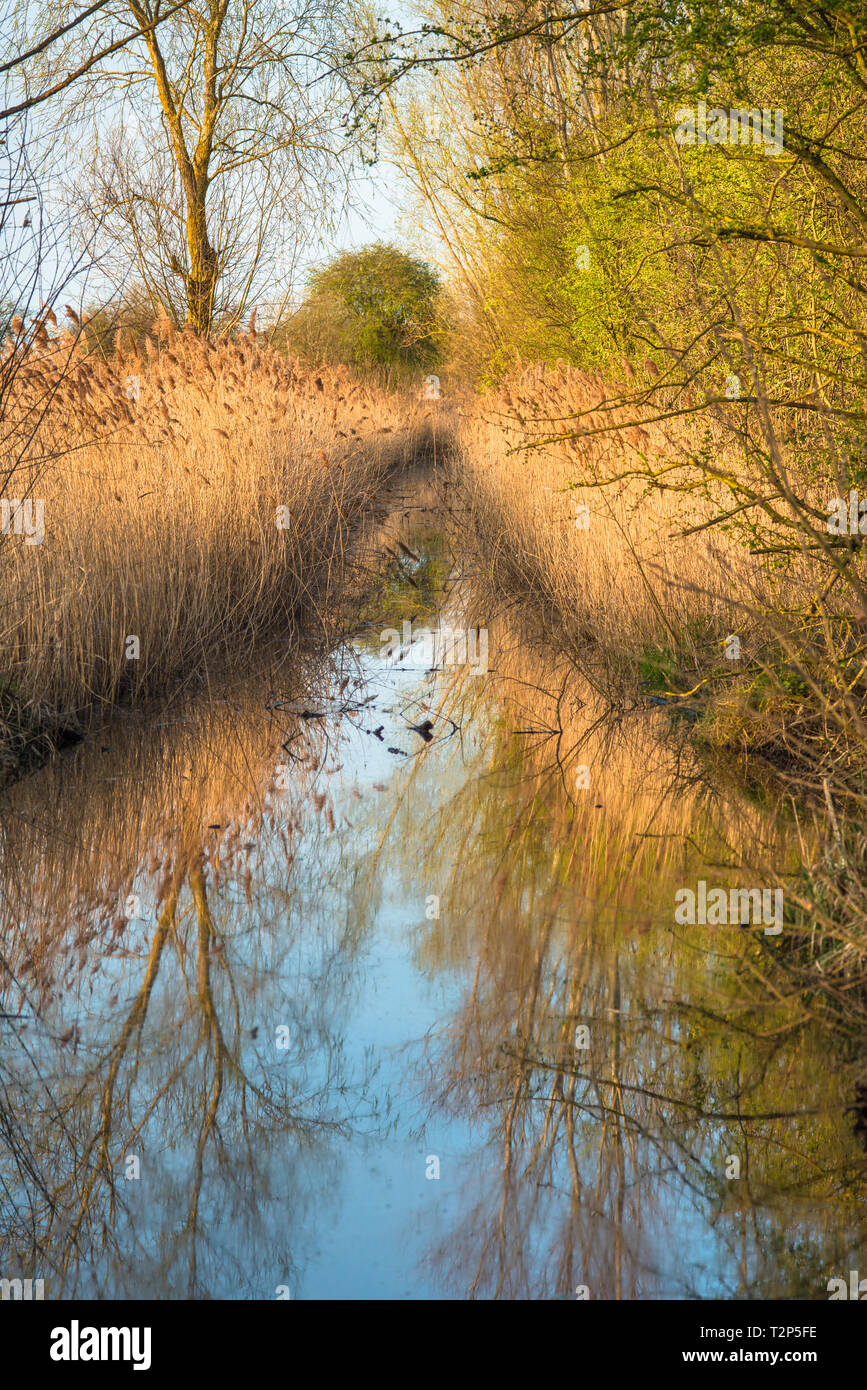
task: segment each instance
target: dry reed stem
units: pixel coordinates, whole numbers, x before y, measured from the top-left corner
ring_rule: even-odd
[[[322,600],[342,556],[348,532],[389,470],[411,459],[423,440],[422,412],[386,392],[367,387],[342,368],[310,371],[247,338],[213,343],[159,323],[143,357],[119,338],[116,356],[107,364],[87,355],[84,337],[40,331],[28,347],[8,339],[2,366],[9,382],[0,441],[2,497],[43,499],[45,536],[40,545],[26,545],[21,534],[0,535],[0,678],[25,704],[75,714],[95,702],[159,692],[212,655],[242,661],[259,633],[291,629],[302,606]],[[131,637],[139,638],[139,659],[128,658]]]

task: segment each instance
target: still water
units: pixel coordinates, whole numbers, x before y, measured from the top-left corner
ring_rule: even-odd
[[[775,943],[761,931],[676,924],[675,893],[686,886],[759,884],[769,865],[788,884],[804,849],[789,813],[700,766],[685,723],[648,704],[605,713],[566,662],[516,626],[507,604],[487,613],[489,670],[426,669],[422,643],[397,662],[384,656],[383,629],[470,623],[473,585],[449,554],[433,514],[401,497],[378,553],[395,557],[375,593],[295,651],[268,650],[254,671],[182,693],[160,709],[119,719],[3,795],[0,816],[4,894],[0,927],[0,1275],[45,1279],[46,1298],[495,1298],[826,1297],[827,1279],[855,1267],[865,1228],[865,1160],[847,1115],[853,1065],[803,1003],[775,999],[764,964]]]

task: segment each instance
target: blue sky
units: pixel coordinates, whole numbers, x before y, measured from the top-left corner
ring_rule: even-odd
[[[394,242],[407,250],[418,250],[413,244],[411,220],[402,217],[402,191],[396,169],[384,159],[373,167],[359,169],[352,182],[349,208],[337,220],[336,224],[324,230],[317,243],[311,243],[300,258],[294,274],[294,296],[300,296],[308,270],[326,261],[338,252],[378,241]],[[52,195],[57,173],[64,165],[71,175],[80,145],[67,123],[60,119],[60,110],[49,103],[42,107],[31,133],[45,158],[40,184],[46,199],[46,214],[54,221],[51,209],[59,207]],[[95,266],[85,276],[75,275],[65,284],[62,296],[67,303],[91,305],[110,296],[110,287],[103,276]],[[51,282],[64,282],[76,255],[65,238],[45,260],[43,282],[49,295]],[[412,28],[418,21],[406,5],[383,4],[392,20],[399,18],[404,28]]]

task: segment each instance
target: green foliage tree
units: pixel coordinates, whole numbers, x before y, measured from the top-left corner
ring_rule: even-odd
[[[357,251],[345,252],[310,277],[310,291],[289,333],[289,344],[307,356],[342,361],[361,368],[384,368],[399,374],[433,366],[439,358],[438,329],[441,295],[440,278],[432,267],[392,246],[379,243]]]

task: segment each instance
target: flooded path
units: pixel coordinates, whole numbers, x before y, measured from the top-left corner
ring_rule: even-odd
[[[0,933],[0,1244],[8,1273],[45,1280],[46,1298],[495,1298],[826,1297],[827,1278],[855,1266],[867,1216],[864,1155],[846,1114],[854,1063],[812,1019],[808,1003],[776,1002],[763,981],[772,932],[677,923],[676,894],[687,886],[755,884],[760,865],[774,864],[783,884],[798,867],[799,844],[791,816],[712,777],[695,761],[685,724],[650,706],[606,717],[561,658],[533,644],[503,611],[484,614],[489,657],[430,669],[423,632],[480,625],[470,576],[462,576],[423,492],[393,496],[391,521],[374,548],[393,557],[382,586],[328,643],[263,656],[261,668],[210,690],[186,691],[153,715],[125,717],[4,794],[0,811],[4,896]],[[382,635],[411,623],[412,644],[390,647]]]

